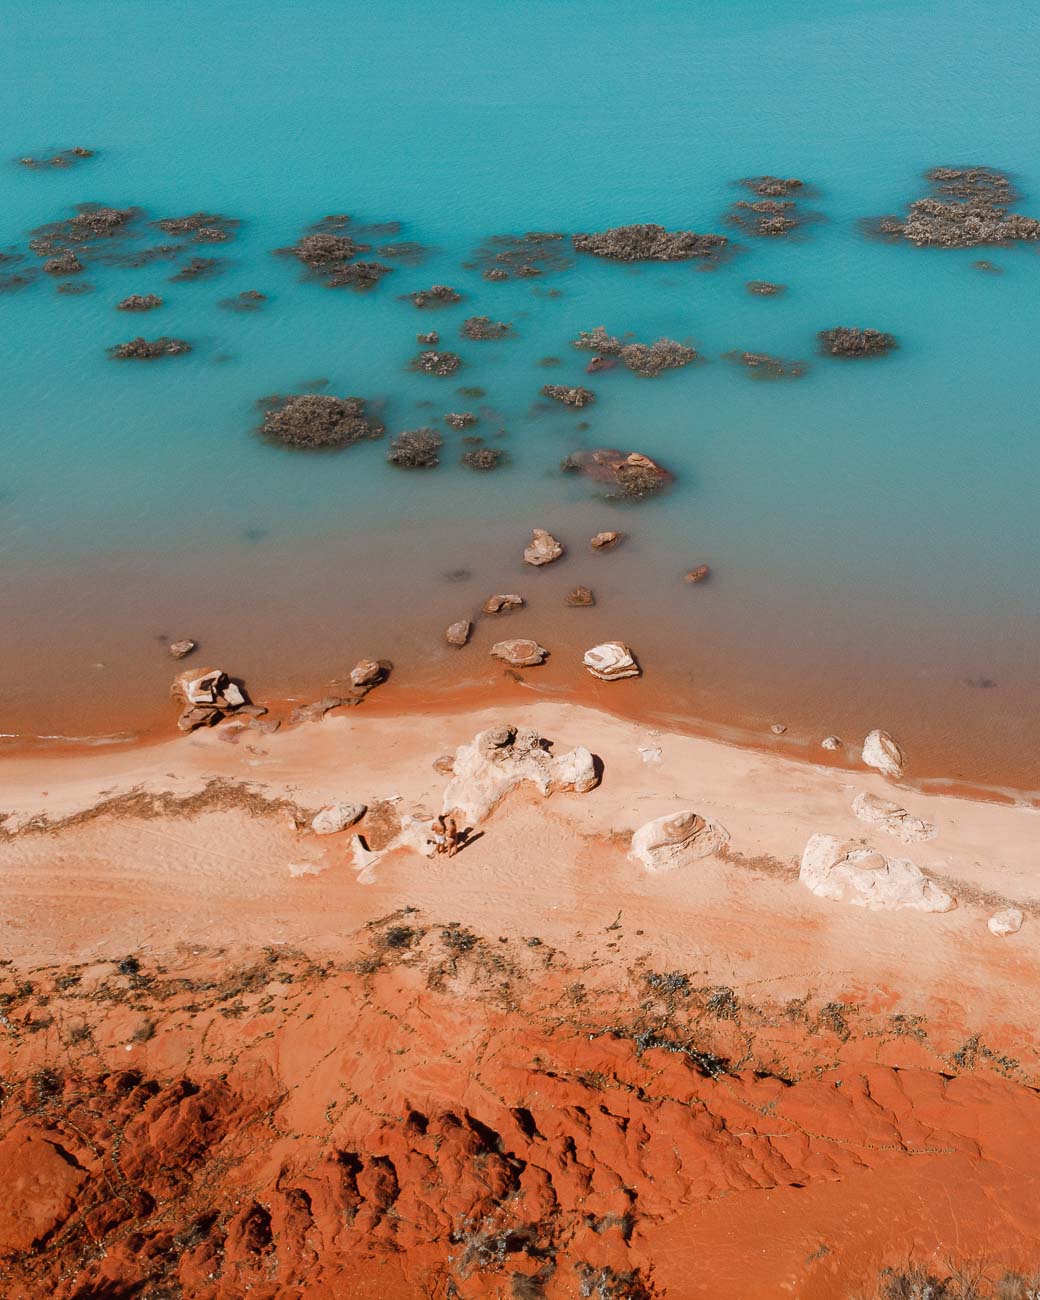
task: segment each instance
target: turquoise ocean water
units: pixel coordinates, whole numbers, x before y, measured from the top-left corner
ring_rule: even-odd
[[[88,268],[92,294],[59,296],[51,276],[0,297],[1,731],[18,735],[99,733],[161,716],[169,663],[157,638],[188,633],[262,692],[306,691],[368,652],[393,656],[403,683],[486,674],[483,641],[450,658],[440,642],[444,624],[472,613],[490,590],[527,589],[529,612],[508,625],[558,650],[540,681],[565,688],[582,638],[619,635],[640,652],[655,708],[761,732],[780,719],[795,743],[887,725],[931,774],[1038,788],[1037,729],[1040,258],[1035,247],[945,252],[869,241],[858,219],[904,209],[933,164],[983,163],[1014,173],[1029,213],[1040,214],[1040,10],[1012,3],[996,18],[970,3],[582,3],[554,0],[296,4],[7,0],[2,17],[0,247],[25,246],[29,231],[85,202],[141,206],[153,218],[207,210],[243,220],[234,243],[190,250],[230,260],[219,278],[170,285],[175,264]],[[571,232],[636,221],[719,232],[738,177],[766,173],[805,178],[825,219],[789,241],[742,239],[745,251],[710,273],[693,264],[623,266],[582,257],[560,274],[493,285],[461,266],[484,236],[535,229]],[[255,438],[255,399],[321,378],[332,392],[382,400],[389,433],[435,423],[446,410],[482,411],[481,434],[510,453],[507,467],[482,476],[459,465],[460,435],[448,431],[440,469],[407,475],[386,465],[384,441],[325,456],[278,451]],[[270,255],[328,212],[402,224],[430,252],[365,295],[302,281],[296,263]],[[599,400],[579,415],[538,401],[543,382],[583,382],[586,358],[567,341],[599,323],[611,332],[694,340],[706,362],[648,381],[619,370],[585,379]],[[632,508],[606,504],[557,466],[567,451],[597,444],[646,451],[677,472],[668,497]],[[843,364],[814,356],[814,332],[839,323],[896,333],[900,351],[879,361]],[[456,380],[408,373],[416,332],[433,328],[465,358]],[[719,357],[734,347],[812,361],[804,379],[762,383]],[[187,338],[192,355],[146,364],[111,362],[105,348],[139,333]],[[550,527],[572,547],[557,573],[525,574],[517,553],[534,524]],[[29,171],[7,160],[81,144],[100,155],[66,171]],[[472,313],[514,323],[515,337],[491,344],[458,341],[458,324]],[[441,281],[467,294],[459,307],[422,313],[397,296]],[[627,548],[589,560],[584,539],[608,525],[631,532]],[[598,592],[595,611],[563,611],[561,591],[584,580]],[[247,288],[270,296],[261,312],[230,314],[217,301]],[[164,295],[162,310],[136,317],[113,310],[126,293]],[[787,283],[785,296],[759,300],[745,291],[752,278]],[[678,579],[700,561],[713,567],[711,584],[690,590]],[[481,385],[487,397],[463,399],[459,385]]]

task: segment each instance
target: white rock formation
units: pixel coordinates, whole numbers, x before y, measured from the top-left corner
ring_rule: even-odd
[[[834,735],[830,735],[821,740],[821,747],[829,751],[836,751],[842,748],[842,742],[840,738]]]
[[[833,901],[846,902],[873,909],[896,909],[909,908],[931,912],[944,912],[954,908],[956,901],[909,860],[886,858],[883,854],[861,846],[851,845],[829,835],[815,834],[810,838],[802,857],[799,879],[814,894]]]
[[[316,834],[323,835],[339,833],[359,820],[366,810],[365,805],[342,802],[336,802],[327,806],[317,813],[311,823],[311,828]]]
[[[445,813],[455,811],[471,825],[483,821],[509,791],[528,780],[545,797],[565,789],[584,794],[599,783],[593,758],[588,749],[581,747],[555,757],[550,750],[550,743],[533,730],[504,726],[478,733],[471,744],[460,746],[455,755],[452,776],[444,792],[441,808]]]
[[[1012,908],[999,911],[989,918],[987,925],[989,930],[994,936],[1002,938],[1018,932],[1021,928],[1024,920],[1023,914],[1020,910]]]
[[[902,777],[905,764],[904,756],[900,748],[890,734],[877,728],[868,734],[863,744],[862,755],[863,763],[876,769],[886,776],[897,779]]]
[[[640,862],[647,871],[656,873],[676,869],[715,853],[729,841],[729,834],[723,827],[690,809],[657,818],[643,825],[633,835],[631,843],[631,856]]]
[[[583,664],[592,675],[600,680],[611,681],[640,675],[640,669],[631,652],[625,644],[618,641],[612,641],[595,646],[588,650],[583,657]]]
[[[938,829],[932,824],[912,815],[897,802],[863,791],[854,800],[851,808],[856,817],[865,822],[876,825],[907,844],[934,838]]]
[[[553,562],[563,554],[563,546],[549,533],[545,529],[534,528],[532,542],[526,547],[523,553],[524,561],[528,564],[537,567]]]

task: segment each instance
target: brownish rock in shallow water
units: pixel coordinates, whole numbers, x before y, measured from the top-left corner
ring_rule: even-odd
[[[358,397],[339,398],[328,394],[309,393],[284,397],[276,396],[263,400],[262,405],[267,407],[260,432],[268,440],[301,449],[329,449],[343,447],[364,440],[381,438],[385,431],[382,424],[368,414],[366,400]]]
[[[584,586],[577,586],[568,593],[564,599],[564,603],[569,606],[576,607],[587,607],[595,605],[595,599],[591,590]]]
[[[171,643],[168,648],[171,656],[175,659],[182,659],[191,653],[196,648],[196,644],[192,639],[185,638]]]
[[[657,224],[636,224],[610,229],[604,232],[575,234],[572,240],[575,250],[603,258],[622,261],[676,261],[696,259],[717,259],[729,242],[726,237],[714,234],[700,234],[690,231],[669,231]]]
[[[469,639],[473,625],[467,620],[461,620],[452,624],[446,629],[445,638],[448,644],[458,647],[465,646]]]
[[[172,698],[183,706],[178,722],[178,728],[183,731],[191,731],[202,726],[212,726],[249,703],[242,686],[221,669],[202,668],[185,670],[176,677],[171,688]]]
[[[581,408],[591,404],[596,398],[592,391],[582,387],[571,387],[564,385],[544,385],[540,391],[542,395],[553,399],[573,408]]]
[[[566,458],[561,467],[568,472],[577,471],[583,473],[595,481],[612,485],[618,490],[614,495],[638,499],[650,496],[670,485],[674,480],[672,473],[642,453],[632,452],[627,453],[613,448],[602,448],[591,451],[575,452]]]
[[[751,281],[746,283],[746,288],[749,293],[756,296],[768,297],[780,295],[786,291],[786,285],[762,281]]]
[[[560,558],[563,554],[564,548],[549,532],[536,527],[533,531],[532,542],[524,549],[523,556],[525,563],[537,567],[544,566]]]
[[[163,300],[159,295],[151,294],[147,295],[131,295],[117,303],[117,310],[135,312],[140,312],[152,310],[162,305]]]
[[[708,564],[701,564],[688,571],[684,576],[684,581],[689,584],[696,584],[706,581],[710,575],[710,570]]]
[[[483,613],[488,614],[494,614],[522,607],[525,603],[523,597],[517,594],[497,594],[489,597],[483,607]]]
[[[116,359],[156,359],[168,356],[182,355],[191,351],[191,345],[185,341],[164,336],[151,341],[139,336],[127,342],[109,348],[110,356]]]
[[[845,358],[859,358],[883,355],[897,348],[899,344],[893,335],[869,328],[865,329],[856,327],[837,327],[817,333],[821,351],[826,355]]]
[[[534,640],[526,638],[513,638],[495,643],[489,652],[492,656],[502,659],[513,667],[528,667],[542,664],[549,652]]]
[[[594,550],[601,551],[611,549],[621,543],[624,539],[624,534],[618,531],[608,530],[596,534],[590,541],[590,545]]]

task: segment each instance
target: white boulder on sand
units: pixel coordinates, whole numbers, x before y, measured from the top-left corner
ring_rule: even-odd
[[[989,930],[994,936],[1002,938],[1018,932],[1021,928],[1024,920],[1023,914],[1020,910],[1013,908],[1007,908],[996,913],[988,919],[987,925]]]
[[[523,553],[524,560],[527,564],[538,567],[551,563],[563,555],[563,546],[549,533],[545,529],[534,528],[533,532],[532,541],[525,549]]]
[[[317,813],[311,823],[311,828],[316,834],[323,835],[339,833],[359,820],[366,811],[365,805],[337,802],[327,806]]]
[[[888,859],[881,853],[862,846],[848,844],[830,835],[816,834],[810,838],[802,857],[799,876],[800,882],[819,897],[879,910],[910,908],[930,912],[945,912],[956,906],[956,900],[922,872],[913,862],[903,859]]]
[[[878,770],[884,775],[896,779],[902,778],[905,764],[904,756],[899,746],[890,734],[877,728],[868,734],[864,742],[861,755],[863,763]]]
[[[612,681],[640,675],[640,669],[628,647],[619,641],[612,641],[595,646],[584,653],[583,663],[590,673],[599,680]]]
[[[724,827],[691,810],[661,816],[645,824],[634,833],[631,842],[631,855],[650,872],[662,872],[678,868],[715,853],[729,842],[729,835]]]
[[[443,794],[442,811],[460,813],[471,825],[483,821],[509,792],[523,782],[531,782],[542,795],[547,797],[564,789],[585,794],[599,783],[592,753],[582,746],[557,756],[551,753],[551,743],[533,730],[507,725],[479,732],[471,743],[458,748],[453,761],[453,774]]]
[[[935,838],[938,829],[932,824],[912,815],[903,807],[895,801],[864,792],[858,795],[852,803],[852,812],[862,821],[877,825],[906,844]]]

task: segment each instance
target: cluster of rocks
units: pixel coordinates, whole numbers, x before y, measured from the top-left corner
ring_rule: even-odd
[[[801,207],[797,198],[805,192],[804,182],[797,179],[763,176],[742,179],[739,184],[753,193],[755,198],[738,200],[732,204],[725,218],[727,223],[740,229],[741,233],[754,237],[778,238],[786,236],[810,220],[818,220],[818,214],[806,212]]]
[[[828,356],[854,359],[881,355],[898,348],[898,342],[892,334],[869,328],[865,329],[856,327],[836,327],[831,329],[820,331],[817,336],[821,352]]]
[[[115,208],[97,204],[78,205],[73,217],[46,224],[33,231],[29,246],[32,252],[42,259],[62,258],[73,248],[79,259],[89,256],[101,245],[130,235],[140,214],[139,208]]]
[[[478,446],[469,449],[464,452],[461,459],[461,463],[471,469],[481,471],[488,471],[496,469],[506,458],[506,453],[503,449]]]
[[[522,235],[498,235],[487,238],[475,249],[471,260],[464,264],[466,268],[480,270],[485,280],[496,282],[517,278],[530,278],[567,269],[573,262],[567,252],[566,238],[563,234],[554,232],[528,232]]]
[[[414,430],[402,432],[392,440],[387,457],[389,463],[399,468],[413,469],[418,468],[435,468],[439,463],[439,452],[443,444],[443,438],[434,428],[424,427]]]
[[[185,354],[191,352],[191,345],[183,340],[164,336],[151,340],[139,337],[109,348],[109,355],[114,359],[138,359],[145,360]]]
[[[267,300],[267,296],[258,290],[245,290],[236,295],[219,300],[218,305],[221,309],[238,313],[248,313],[260,310]]]
[[[752,376],[759,379],[772,380],[804,376],[808,369],[808,364],[801,361],[789,361],[766,354],[735,350],[724,354],[724,358],[745,367]]]
[[[650,344],[627,342],[609,334],[601,324],[590,331],[581,331],[576,339],[572,340],[572,346],[578,349],[595,353],[596,357],[589,367],[589,371],[608,368],[602,359],[618,359],[635,374],[645,377],[655,377],[665,370],[685,367],[698,358],[694,347],[664,337]]]
[[[450,779],[443,795],[441,810],[462,815],[468,823],[475,825],[487,819],[505,796],[521,784],[531,783],[544,798],[563,791],[586,793],[597,786],[599,778],[594,757],[588,749],[580,747],[560,755],[552,754],[552,743],[533,730],[506,725],[479,732],[471,743],[458,748],[450,764]]]
[[[117,305],[115,309],[130,312],[144,312],[158,308],[164,303],[161,296],[154,294],[147,295],[131,295],[123,299]]]
[[[59,276],[73,275],[81,273],[84,269],[84,265],[74,251],[70,249],[64,249],[55,256],[46,260],[43,266],[44,273]]]
[[[690,231],[669,231],[659,225],[647,223],[623,226],[596,233],[581,233],[573,235],[572,242],[576,251],[607,259],[629,262],[640,261],[680,261],[702,259],[717,261],[729,242],[725,236],[714,234],[700,234]]]
[[[1040,240],[1040,219],[1008,211],[1021,197],[1006,174],[988,167],[951,167],[941,166],[924,173],[933,193],[910,203],[905,217],[887,216],[865,222],[868,233],[894,240],[905,240],[919,247],[964,248]]]
[[[509,336],[513,332],[511,323],[493,321],[489,316],[473,316],[464,321],[460,330],[461,336],[474,341],[495,340]]]
[[[416,341],[419,346],[425,349],[436,349],[440,342],[440,336],[437,330],[416,334]]]
[[[444,415],[444,421],[450,427],[457,430],[463,430],[474,426],[477,422],[477,416],[470,412],[449,412]]]
[[[440,307],[457,303],[462,300],[462,295],[456,290],[449,286],[437,284],[426,290],[420,290],[404,296],[402,300],[410,301],[418,308],[422,309]]]
[[[295,448],[314,449],[340,448],[364,440],[381,438],[385,432],[383,424],[368,413],[366,400],[358,397],[339,398],[331,395],[309,393],[300,395],[279,396],[263,399],[261,404],[267,408],[260,429],[263,436],[271,441]]]
[[[212,243],[225,242],[234,238],[237,229],[241,224],[240,220],[219,214],[204,212],[198,212],[181,217],[159,219],[151,223],[156,228],[167,234],[178,236],[190,236],[192,241],[198,243]]]
[[[96,151],[78,146],[61,150],[47,157],[22,156],[17,160],[20,165],[31,170],[56,169],[66,168],[82,161],[96,156]]]
[[[642,499],[656,494],[674,482],[674,476],[667,469],[643,454],[610,448],[602,448],[571,453],[563,462],[562,469],[568,472],[581,472],[597,482],[608,484],[615,489],[611,496],[635,499]]]
[[[447,377],[457,373],[462,363],[461,358],[456,354],[449,351],[428,350],[420,353],[412,360],[411,369],[427,374],[440,377]]]
[[[777,296],[784,293],[787,290],[785,285],[772,282],[755,280],[747,282],[746,287],[748,293],[755,296],[768,297]]]
[[[579,409],[593,403],[595,396],[591,390],[583,387],[569,387],[565,385],[544,385],[540,391],[542,395],[557,401],[569,407]]]
[[[275,250],[276,254],[294,257],[306,267],[311,274],[333,288],[348,287],[364,290],[372,287],[385,275],[391,272],[391,267],[376,261],[358,261],[359,255],[371,251],[372,245],[361,241],[344,232],[353,227],[352,218],[344,215],[334,215],[325,218],[297,240],[295,244]]]
[[[212,726],[249,704],[242,686],[221,669],[206,668],[185,671],[175,678],[171,691],[172,697],[183,707],[176,726],[182,731],[191,731],[203,726]]]

